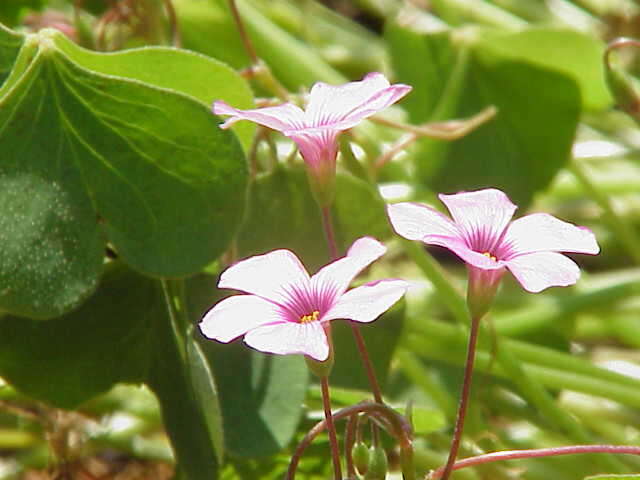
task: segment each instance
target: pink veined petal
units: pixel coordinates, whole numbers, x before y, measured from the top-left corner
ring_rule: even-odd
[[[285,323],[263,326],[252,330],[245,335],[244,340],[248,345],[262,352],[278,354],[303,354],[320,361],[327,360],[329,353],[329,349],[326,335],[320,322],[297,323],[289,322]]]
[[[464,192],[452,195],[439,195],[440,199],[447,207],[460,230],[460,234],[465,238],[470,248],[481,253],[492,252],[499,243],[508,224],[517,208],[502,191],[494,189],[486,189],[472,192]]]
[[[355,276],[374,261],[382,256],[386,251],[386,247],[376,240],[370,237],[364,237],[355,241],[350,248],[346,256],[335,261],[327,265],[318,271],[311,279],[311,289],[320,297],[336,299],[344,293]]]
[[[448,237],[436,235],[427,235],[423,240],[424,243],[441,246],[450,250],[468,264],[474,267],[485,270],[494,270],[504,268],[506,262],[499,260],[496,261],[484,255],[469,248],[464,240],[456,237]]]
[[[302,290],[307,289],[309,285],[309,276],[306,270],[295,254],[287,250],[276,250],[265,254],[252,257],[241,261],[231,266],[221,274],[218,287],[238,290],[263,297],[284,306],[290,298],[293,289]]]
[[[353,289],[346,292],[322,319],[322,321],[327,321],[335,319],[347,319],[359,322],[371,322],[394,305],[407,291],[409,284],[402,280],[387,279],[361,286]]]
[[[458,230],[454,223],[444,215],[428,206],[416,203],[410,203],[406,202],[389,205],[387,207],[388,214],[392,225],[395,231],[400,235],[410,240],[423,240],[424,236],[432,234],[453,237],[459,236]]]
[[[213,107],[213,113],[220,115],[231,115],[220,127],[224,129],[228,128],[234,123],[240,120],[248,120],[281,132],[288,130],[304,128],[304,112],[296,105],[289,103],[282,104],[277,106],[246,110],[237,109],[229,105],[223,101],[219,100],[214,102]]]
[[[332,127],[342,131],[353,127],[365,119],[385,109],[395,103],[410,92],[412,87],[402,84],[395,84],[378,93],[373,95],[367,102],[351,111],[341,120],[335,123]]]
[[[512,222],[508,227],[504,242],[511,250],[514,256],[522,254],[544,251],[566,252],[590,254],[597,254],[600,250],[594,235],[589,229],[571,224],[544,213],[538,213],[525,216]]]
[[[325,129],[312,132],[303,130],[299,131],[288,131],[283,133],[295,141],[306,164],[313,169],[318,169],[324,162],[331,162],[333,169],[335,164],[337,153],[337,138],[338,132],[332,130]]]
[[[311,127],[329,126],[338,130],[350,128],[363,119],[389,106],[410,91],[411,87],[400,84],[391,86],[382,73],[373,72],[365,76],[362,81],[352,82],[338,86],[329,85],[322,82],[316,83],[311,90],[306,111],[307,125]]]
[[[260,297],[252,295],[235,295],[222,300],[206,313],[199,325],[201,331],[206,337],[227,343],[255,328],[272,323],[285,322],[286,319],[277,305]]]
[[[575,284],[579,278],[580,274],[579,267],[569,258],[557,252],[535,252],[514,257],[505,262],[508,268],[526,291],[536,293],[553,286],[566,286]]]

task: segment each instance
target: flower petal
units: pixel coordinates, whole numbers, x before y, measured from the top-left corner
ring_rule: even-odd
[[[263,352],[279,354],[303,354],[320,361],[327,360],[329,353],[329,348],[326,335],[320,322],[298,323],[288,322],[273,325],[269,325],[257,328],[246,334],[244,338],[245,343],[258,350]]]
[[[512,222],[509,226],[504,241],[512,251],[514,255],[544,251],[570,252],[575,253],[595,254],[599,253],[599,247],[594,235],[589,229],[571,224],[558,219],[548,214],[540,213],[525,216]]]
[[[333,305],[333,301],[343,294],[355,276],[374,261],[383,255],[386,251],[386,247],[376,240],[370,237],[364,237],[355,241],[350,248],[346,256],[335,261],[327,265],[318,271],[311,279],[311,287],[317,298],[322,299],[331,299],[330,305],[325,302],[318,302],[329,307]]]
[[[505,267],[505,262],[498,260],[494,260],[485,255],[470,249],[464,240],[454,237],[448,237],[436,235],[427,235],[423,240],[425,243],[444,247],[450,250],[468,264],[474,267],[485,270],[495,270]]]
[[[246,110],[242,110],[232,107],[223,101],[219,100],[214,102],[213,107],[213,113],[220,115],[231,115],[220,127],[224,129],[228,128],[234,123],[240,120],[248,120],[281,132],[292,129],[299,129],[304,127],[304,112],[296,105],[289,103],[282,104],[277,106]]]
[[[331,177],[335,176],[335,163],[337,155],[337,131],[324,129],[319,131],[314,131],[314,129],[294,131],[286,131],[284,134],[295,141],[306,164],[315,171],[319,170],[324,166],[332,172]]]
[[[440,199],[447,207],[470,248],[481,253],[488,252],[492,253],[501,240],[504,232],[517,207],[513,204],[503,192],[494,188],[471,192],[464,192],[452,195],[439,195]]]
[[[535,293],[539,292],[551,286],[566,286],[575,284],[580,276],[580,271],[578,266],[569,258],[559,253],[553,252],[537,252],[517,256],[505,262],[508,268],[525,290]]]
[[[316,83],[311,90],[306,111],[307,127],[320,127],[324,126],[338,130],[344,130],[352,127],[365,118],[372,115],[394,103],[408,93],[411,89],[409,85],[398,84],[391,86],[382,73],[373,72],[365,76],[362,81],[352,82],[338,86],[331,85],[321,82]]]
[[[257,327],[280,322],[285,322],[286,318],[277,305],[260,297],[252,295],[235,295],[222,300],[206,313],[199,325],[201,331],[206,337],[227,343]]]
[[[405,202],[388,205],[387,209],[390,220],[395,231],[400,235],[410,240],[422,240],[425,236],[430,234],[454,237],[459,235],[458,230],[454,223],[444,215],[432,208],[422,204]]]
[[[290,299],[292,290],[306,290],[309,285],[309,276],[306,270],[297,257],[291,252],[287,250],[276,250],[266,254],[252,257],[241,261],[231,266],[221,274],[218,287],[238,290],[257,295],[273,301],[284,306]]]
[[[397,280],[389,279],[363,285],[346,292],[322,319],[322,321],[326,321],[336,319],[347,319],[359,322],[370,322],[374,320],[396,303],[407,291],[409,284],[402,280]]]

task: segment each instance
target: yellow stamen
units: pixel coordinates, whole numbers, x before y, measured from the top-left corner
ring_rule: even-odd
[[[494,256],[489,252],[484,252],[483,255],[487,257],[493,261],[497,261],[496,257]]]
[[[301,316],[299,320],[300,323],[308,323],[313,321],[317,321],[319,316],[319,311],[315,310],[310,314]]]

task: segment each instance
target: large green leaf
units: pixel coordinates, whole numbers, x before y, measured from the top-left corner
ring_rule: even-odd
[[[274,356],[255,351],[240,343],[225,345],[202,338],[202,349],[213,368],[219,391],[220,403],[224,426],[225,448],[231,455],[252,458],[270,455],[282,450],[293,438],[301,416],[308,383],[308,373],[305,363],[300,356]],[[198,321],[211,306],[229,293],[216,289],[217,277],[201,274],[190,279],[187,283],[189,306],[194,322]]]
[[[606,86],[604,67],[602,59],[605,48],[604,42],[594,36],[573,30],[546,27],[526,29],[515,33],[499,33],[483,36],[477,47],[502,57],[534,64],[568,74],[575,80],[580,88],[581,97],[584,108],[588,110],[600,110],[610,107],[612,103],[612,98]]]
[[[265,252],[277,248],[288,248],[295,252],[312,272],[319,267],[329,262],[329,256],[318,207],[311,194],[305,172],[302,168],[290,169],[281,165],[273,172],[258,178],[251,190],[247,216],[238,238],[238,255],[244,257]],[[362,236],[369,235],[381,240],[390,236],[390,229],[386,217],[384,203],[375,190],[365,182],[347,174],[338,173],[336,180],[336,193],[332,213],[339,253],[344,254],[353,241]]]
[[[74,62],[89,70],[109,75],[139,80],[144,83],[186,94],[200,101],[209,107],[214,100],[221,99],[238,108],[254,108],[253,96],[248,84],[241,76],[228,66],[221,62],[190,51],[163,47],[147,47],[106,54],[98,53],[79,47],[64,36],[56,36],[56,45]],[[250,147],[256,125],[251,122],[240,122],[232,127],[246,150]]]
[[[214,379],[210,366],[195,338],[188,334],[190,328],[178,335],[166,311],[159,282],[135,273],[120,263],[110,263],[97,291],[78,310],[46,322],[6,315],[0,319],[0,375],[16,388],[34,398],[58,407],[71,409],[114,386],[117,382],[148,383],[159,398],[166,430],[171,440],[180,467],[193,480],[209,480],[216,477],[223,453],[222,422]]]
[[[24,41],[24,36],[16,33],[8,29],[1,24],[0,25],[0,86],[9,75],[9,74],[20,49]]]
[[[243,457],[259,457],[271,455],[280,451],[288,445],[296,431],[302,412],[302,408],[308,384],[308,371],[302,356],[285,356],[269,355],[254,351],[239,342],[233,345],[222,345],[208,342],[204,345],[206,354],[211,358],[220,391],[220,403],[224,421],[225,447],[230,454]]]
[[[163,315],[162,310],[158,311],[157,292],[152,282],[119,267],[110,266],[103,277],[100,287],[94,295],[78,309],[64,316],[45,322],[7,315],[0,319],[0,375],[21,391],[32,397],[62,408],[73,408],[92,397],[109,389],[117,382],[142,382],[149,367],[152,342],[153,324],[158,315]]]
[[[402,82],[413,84],[416,97],[407,99],[407,104],[413,123],[470,116],[491,105],[499,109],[496,118],[462,139],[454,142],[423,140],[415,156],[417,182],[439,191],[471,190],[489,186],[502,188],[520,205],[527,204],[536,192],[546,187],[569,157],[581,109],[580,91],[573,74],[566,73],[573,68],[553,69],[552,62],[543,63],[539,57],[529,58],[508,49],[489,48],[481,41],[483,34],[471,35],[455,31],[432,33],[416,32],[404,26],[390,24],[386,32],[391,48],[394,66]],[[419,48],[406,49],[407,42]]]
[[[19,315],[40,318],[56,317],[78,304],[95,288],[100,273],[105,242],[109,241],[124,261],[137,270],[150,275],[173,276],[192,274],[217,257],[227,246],[241,218],[247,169],[242,151],[233,134],[218,128],[216,118],[199,102],[183,94],[130,79],[106,75],[80,66],[56,46],[58,33],[43,30],[38,38],[40,47],[30,66],[0,100],[0,222],[3,248],[0,252],[0,308]]]

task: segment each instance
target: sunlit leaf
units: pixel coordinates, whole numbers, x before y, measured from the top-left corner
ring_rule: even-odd
[[[488,48],[482,43],[482,33],[474,36],[452,30],[436,33],[421,33],[393,23],[386,32],[393,53],[392,58],[400,80],[413,85],[415,97],[406,101],[413,122],[418,123],[429,121],[468,117],[491,105],[499,111],[494,119],[460,140],[449,142],[425,139],[420,144],[415,157],[418,182],[435,190],[450,192],[491,187],[502,188],[521,208],[529,203],[535,193],[546,187],[568,160],[581,110],[581,99],[573,68],[553,69],[539,60],[516,54],[508,49]],[[405,48],[408,43],[419,48]]]
[[[39,38],[39,51],[29,68],[0,101],[0,225],[3,248],[0,252],[0,308],[24,316],[47,318],[62,314],[82,301],[95,288],[102,266],[103,249],[107,240],[128,264],[146,275],[177,276],[196,272],[223,252],[239,224],[245,196],[246,166],[242,151],[233,134],[218,128],[216,119],[203,104],[185,95],[126,78],[109,76],[81,67],[55,46],[56,32],[44,31]]]

